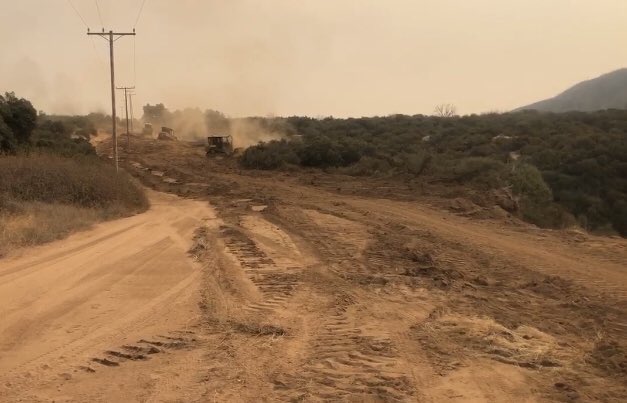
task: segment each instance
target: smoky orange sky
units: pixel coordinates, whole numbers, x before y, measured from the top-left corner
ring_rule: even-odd
[[[437,103],[454,103],[462,114],[509,110],[557,94],[576,82],[627,66],[627,0],[196,0],[147,0],[139,22],[135,39],[126,36],[116,42],[116,85],[136,85],[135,112],[139,116],[142,104],[164,102],[169,109],[188,107],[213,108],[232,116],[261,115],[358,116],[431,113]],[[0,91],[12,91],[31,100],[38,109],[51,113],[84,113],[92,111],[110,112],[108,45],[103,39],[86,36],[86,28],[67,0],[0,0]],[[133,28],[142,0],[98,0],[104,24],[100,23],[95,0],[71,0],[93,32],[102,28],[127,31]]]

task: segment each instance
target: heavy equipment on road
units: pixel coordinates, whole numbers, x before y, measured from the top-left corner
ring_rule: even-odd
[[[170,128],[163,126],[165,127],[161,127],[161,131],[158,135],[158,139],[161,140],[177,140],[177,138],[174,134],[174,130]]]
[[[223,154],[230,155],[234,152],[232,136],[229,135],[225,136],[216,135],[214,136],[208,136],[207,139],[206,154],[207,156],[215,154]]]
[[[145,136],[151,136],[152,138],[153,132],[153,127],[151,123],[145,123],[143,128],[142,133]]]

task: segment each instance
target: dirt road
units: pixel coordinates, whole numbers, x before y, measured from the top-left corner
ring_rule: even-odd
[[[194,229],[201,225],[210,225],[215,219],[214,213],[206,203],[183,200],[173,196],[151,192],[152,209],[145,214],[100,225],[93,230],[77,234],[64,241],[27,251],[20,256],[0,261],[0,401],[49,401],[69,396],[80,401],[124,401],[125,385],[135,385],[130,396],[148,396],[160,390],[155,381],[133,370],[124,372],[124,378],[116,378],[119,374],[101,369],[118,367],[123,361],[142,362],[152,369],[159,364],[159,359],[147,360],[189,343],[199,319],[198,292],[201,270],[187,255]],[[120,380],[119,387],[111,388],[112,383]],[[138,382],[143,384],[141,388],[135,387]]]
[[[0,265],[0,313],[6,318],[0,339],[3,396],[30,401],[112,401],[243,402],[272,401],[437,402],[624,401],[627,396],[626,338],[627,243],[624,239],[595,237],[575,232],[545,231],[511,220],[478,220],[444,211],[419,200],[402,201],[362,195],[349,188],[354,184],[331,176],[305,184],[301,175],[238,172],[225,161],[206,159],[201,150],[187,145],[134,139],[135,151],[122,164],[150,187],[186,198],[153,193],[154,207],[146,214],[106,225]],[[118,261],[102,259],[111,249],[120,253]]]

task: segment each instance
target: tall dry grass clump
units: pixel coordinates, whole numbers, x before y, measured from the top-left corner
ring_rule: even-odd
[[[67,158],[52,155],[43,154],[39,155],[0,157],[0,255],[15,247],[33,245],[61,238],[76,230],[86,228],[98,221],[126,216],[146,210],[148,206],[148,201],[142,188],[127,174],[123,172],[116,174],[114,168],[95,157]]]

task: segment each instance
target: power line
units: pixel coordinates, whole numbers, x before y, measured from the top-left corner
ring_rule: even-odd
[[[104,25],[101,14],[99,6],[98,0],[95,0],[95,2],[99,19],[102,28]]]
[[[133,26],[135,28],[139,20],[145,4],[146,0],[143,0],[138,13],[135,23]]]
[[[89,27],[85,20],[78,11],[71,1],[72,0],[67,0],[70,5],[75,12],[76,14],[87,28],[89,28]]]
[[[89,29],[88,25],[85,20],[78,11],[71,1],[72,0],[67,0],[67,1],[76,14],[86,27]],[[94,43],[93,37],[90,37],[91,42],[93,51],[95,56],[101,61],[104,62],[103,58],[101,56],[98,52],[96,48],[95,41]]]

